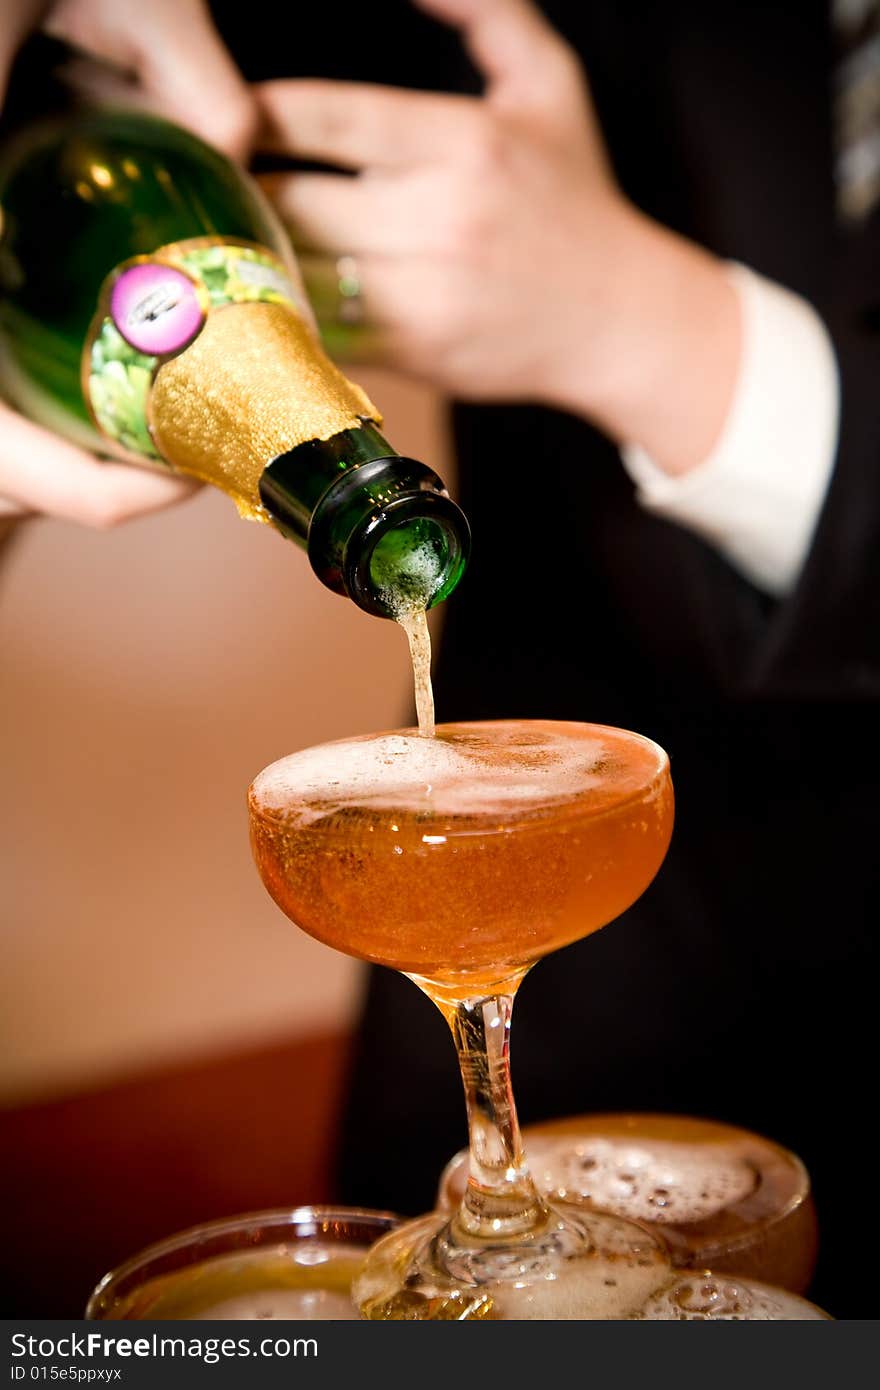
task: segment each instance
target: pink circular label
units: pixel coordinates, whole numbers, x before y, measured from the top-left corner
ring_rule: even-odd
[[[122,272],[117,279],[111,292],[110,311],[115,326],[130,345],[147,355],[162,355],[180,350],[194,338],[204,323],[204,314],[195,285],[186,275],[172,267],[155,262],[136,265]]]

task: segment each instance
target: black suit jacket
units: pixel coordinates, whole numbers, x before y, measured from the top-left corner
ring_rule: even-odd
[[[880,213],[855,231],[838,228],[833,207],[831,102],[833,43],[824,2],[707,5],[681,0],[597,0],[546,7],[584,59],[618,178],[642,209],[715,251],[780,281],[816,304],[834,335],[842,379],[842,428],[832,484],[798,587],[781,603],[762,594],[698,537],[639,508],[613,446],[580,420],[534,406],[468,406],[455,410],[462,499],[475,533],[471,572],[449,604],[435,690],[441,719],[535,716],[594,720],[642,730],[670,752],[679,808],[673,846],[658,880],[630,912],[595,936],[540,963],[520,990],[513,1039],[514,1080],[522,1122],[596,1109],[656,1109],[712,1116],[762,1131],[799,1152],[813,1174],[823,1247],[815,1297],[840,1317],[877,1315],[861,1213],[872,1200],[873,1159],[867,1132],[876,1073],[877,808],[880,772]],[[466,1137],[453,1050],[439,1015],[411,984],[386,971],[373,971],[353,1070],[341,1175],[343,1198],[412,1212],[429,1207],[441,1165]],[[312,47],[270,57],[273,73],[302,71],[438,86],[475,83],[452,40],[404,4],[348,8],[343,18],[310,35]]]

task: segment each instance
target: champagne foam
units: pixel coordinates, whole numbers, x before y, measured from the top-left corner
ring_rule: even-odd
[[[641,1310],[662,1294],[662,1287],[669,1283],[670,1269],[657,1261],[646,1260],[643,1264],[633,1258],[623,1262],[600,1256],[562,1263],[552,1278],[486,1285],[495,1306],[495,1316],[507,1320],[622,1320],[641,1316]]]
[[[529,1164],[539,1189],[565,1200],[589,1200],[599,1209],[642,1222],[679,1224],[703,1221],[744,1200],[756,1187],[755,1169],[736,1153],[720,1145],[708,1147],[670,1141],[653,1140],[648,1144],[620,1138],[594,1137],[573,1141],[570,1135],[544,1139],[532,1138],[529,1143]]]
[[[667,1287],[674,1272],[663,1248],[652,1243],[652,1237],[626,1222],[617,1223],[611,1215],[601,1218],[568,1210],[587,1236],[587,1244],[578,1258],[559,1258],[559,1252],[552,1252],[544,1270],[538,1261],[531,1266],[524,1262],[521,1279],[489,1280],[487,1285],[499,1318],[522,1320],[549,1319],[619,1319],[636,1317],[648,1301]]]
[[[438,587],[443,571],[443,566],[433,546],[428,542],[423,542],[411,549],[398,559],[394,580],[394,587],[383,586],[379,588],[379,595],[397,621],[414,611],[425,610]]]
[[[652,1296],[663,1291],[677,1274],[665,1245],[658,1238],[634,1223],[561,1205],[554,1207],[544,1228],[520,1240],[475,1242],[471,1245],[447,1245],[443,1262],[444,1275],[435,1285],[429,1267],[416,1274],[417,1298],[453,1300],[461,1307],[478,1308],[483,1299],[489,1299],[488,1317],[503,1320],[621,1320],[638,1314]],[[405,1290],[398,1286],[402,1272],[418,1270],[419,1252],[428,1249],[425,1243],[438,1229],[440,1213],[421,1219],[375,1249],[353,1287],[353,1297],[363,1309],[389,1300],[393,1305],[414,1295],[409,1278]]]
[[[321,815],[350,806],[401,811],[472,815],[531,809],[563,803],[589,790],[608,787],[609,763],[615,760],[614,740],[567,734],[544,724],[525,732],[522,723],[496,724],[468,732],[466,725],[428,740],[406,731],[339,741],[296,752],[268,766],[256,779],[251,790],[258,810],[288,812],[309,820],[308,809]]]
[[[667,1287],[648,1299],[639,1311],[629,1316],[637,1320],[827,1320],[828,1315],[814,1305],[784,1290],[747,1279],[704,1271],[700,1273],[683,1274]]]

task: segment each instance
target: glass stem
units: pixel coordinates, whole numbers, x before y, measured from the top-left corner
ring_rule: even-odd
[[[513,993],[439,1003],[453,1034],[462,1075],[467,1108],[470,1140],[470,1175],[462,1204],[452,1223],[452,1237],[488,1240],[525,1234],[542,1226],[548,1214],[529,1172],[524,1156],[510,1077],[509,1040]]]

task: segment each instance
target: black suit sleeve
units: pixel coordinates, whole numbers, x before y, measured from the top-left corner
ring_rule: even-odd
[[[876,211],[869,227],[848,237],[841,249],[833,291],[817,306],[832,334],[840,370],[841,410],[838,446],[831,483],[795,593],[779,607],[756,653],[750,684],[770,695],[795,695],[810,699],[876,699],[880,694],[880,213]]]

